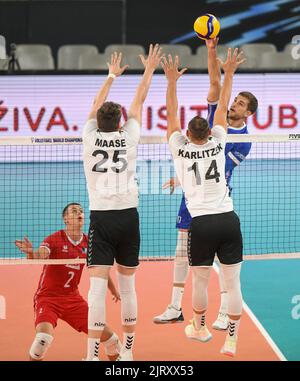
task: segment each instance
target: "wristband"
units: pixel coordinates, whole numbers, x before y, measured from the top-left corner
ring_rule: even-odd
[[[110,78],[115,79],[116,77],[116,75],[112,73],[108,74],[108,77],[106,78]]]

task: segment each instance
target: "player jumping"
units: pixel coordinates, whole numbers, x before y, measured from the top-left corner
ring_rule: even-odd
[[[187,253],[188,237],[188,230],[191,224],[192,218],[186,206],[186,199],[184,195],[183,196],[178,214],[176,226],[178,230],[177,244],[175,254],[173,277],[173,285],[171,301],[163,314],[154,317],[153,321],[158,324],[162,324],[178,322],[182,322],[184,319],[182,311],[182,300],[186,281],[188,277],[189,270]],[[228,134],[248,134],[246,121],[249,116],[256,112],[258,103],[256,97],[249,92],[241,92],[235,98],[227,114]],[[210,86],[207,99],[208,103],[208,115],[207,119],[210,127],[212,129],[214,116],[220,96],[221,86],[221,74],[217,58],[217,47],[218,39],[206,40],[208,52],[208,70],[210,82]],[[251,148],[251,143],[244,143],[227,143],[225,149],[225,173],[227,184],[230,188],[230,182],[234,168],[240,164],[247,156]],[[224,284],[223,274],[220,270],[219,275],[219,280],[221,295],[221,301],[218,316],[212,327],[218,330],[226,330],[228,326],[228,318],[227,314],[228,298],[227,291]],[[164,187],[170,186],[172,194],[178,183],[177,179],[172,178],[169,182],[164,185]]]

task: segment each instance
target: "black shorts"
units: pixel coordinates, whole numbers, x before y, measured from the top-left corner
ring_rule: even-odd
[[[88,245],[87,266],[96,266],[103,265],[110,266],[114,264],[114,259],[119,264],[128,267],[136,267],[139,263],[140,235],[139,226],[139,216],[136,208],[108,211],[91,211],[90,216],[90,224],[88,240]]]
[[[216,254],[218,256],[220,263],[227,265],[236,264],[242,262],[243,258],[242,256],[243,246],[242,237],[239,218],[236,213],[234,211],[226,213],[209,215],[196,217],[192,219],[192,221],[189,232],[188,247],[189,266],[212,266]]]

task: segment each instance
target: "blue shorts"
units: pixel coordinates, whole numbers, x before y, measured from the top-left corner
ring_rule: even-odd
[[[192,218],[187,208],[185,199],[184,194],[183,194],[180,206],[177,217],[176,226],[177,229],[183,229],[188,230],[190,227],[190,223],[191,225]],[[231,196],[232,192],[232,188],[228,185],[229,191],[229,196]]]
[[[180,206],[179,211],[177,217],[176,228],[179,229],[189,229],[191,224],[192,218],[187,208],[184,195],[183,195]]]

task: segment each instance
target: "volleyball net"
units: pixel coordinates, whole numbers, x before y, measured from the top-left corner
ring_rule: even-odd
[[[2,138],[0,144],[0,210],[2,225],[0,231],[0,264],[39,263],[62,263],[58,260],[30,260],[15,247],[15,240],[27,236],[33,244],[34,248],[38,248],[43,239],[56,231],[65,228],[61,212],[68,203],[76,202],[81,204],[85,211],[85,221],[84,232],[88,231],[89,215],[87,190],[82,159],[82,141],[80,137],[49,137],[33,138],[22,137],[18,138]],[[250,154],[234,170],[230,185],[235,209],[240,218],[244,242],[244,251],[245,259],[300,258],[300,141],[296,135],[228,135],[227,142],[252,142]],[[177,240],[176,219],[182,196],[182,189],[178,186],[172,195],[169,189],[163,189],[163,184],[175,175],[173,162],[168,146],[163,138],[155,137],[143,137],[138,147],[137,173],[139,188],[139,205],[141,240],[140,260],[170,260],[174,258]],[[71,260],[65,259],[63,263],[84,262],[84,260]]]

